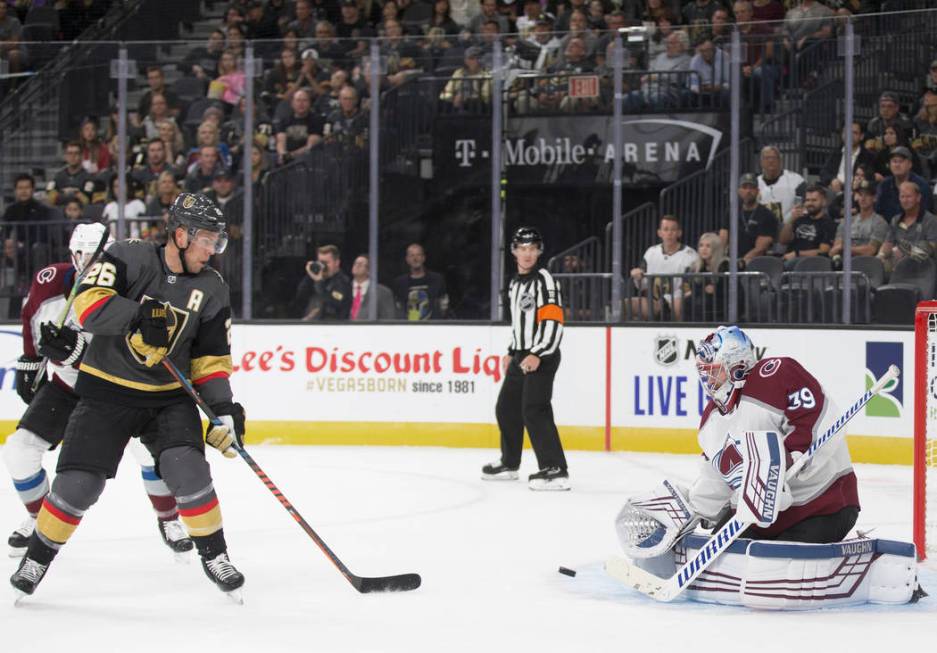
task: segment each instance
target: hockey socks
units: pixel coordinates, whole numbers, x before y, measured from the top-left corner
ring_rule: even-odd
[[[191,495],[176,497],[180,517],[192,539],[207,537],[222,530],[222,517],[217,497],[211,484]]]
[[[164,521],[171,521],[177,519],[178,513],[176,501],[172,493],[163,480],[156,472],[154,466],[141,466],[141,474],[145,490],[159,520]]]
[[[49,483],[47,475],[44,469],[40,468],[38,472],[28,478],[22,479],[13,479],[13,484],[20,499],[23,503],[31,517],[35,518],[39,512],[42,505],[43,500],[49,491]]]

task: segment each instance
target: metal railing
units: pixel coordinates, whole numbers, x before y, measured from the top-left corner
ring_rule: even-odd
[[[707,232],[717,232],[721,228],[727,228],[729,221],[730,202],[736,199],[729,197],[731,162],[731,150],[727,148],[716,155],[708,168],[692,174],[661,191],[659,203],[660,215],[675,215],[681,222],[683,230],[683,241],[689,243],[696,243],[700,235]],[[753,142],[749,139],[743,139],[740,143],[741,169],[748,169],[753,156]],[[656,239],[645,240],[645,248],[656,242]]]
[[[656,232],[660,215],[657,204],[647,202],[627,212],[622,215],[623,237],[622,259],[624,268],[639,264],[647,248],[656,241]],[[612,258],[612,235],[613,223],[609,222],[605,227],[604,247],[605,255],[604,260],[606,270],[610,270]]]
[[[845,272],[787,272],[782,274],[777,294],[776,321],[784,323],[833,323],[842,322],[843,316],[842,298]],[[869,323],[871,319],[872,288],[868,278],[863,272],[852,272],[850,275],[852,287],[851,312],[851,322],[855,324]]]
[[[690,322],[718,323],[727,320],[729,273],[686,272],[678,275],[666,274],[643,274],[639,281],[632,279],[627,283],[623,315],[625,321]],[[767,274],[760,272],[738,272],[740,321],[760,323],[773,321],[771,281]]]
[[[550,272],[561,273],[591,273],[604,271],[609,264],[608,259],[602,260],[602,243],[597,237],[593,236],[558,253],[549,259],[547,263],[547,268]]]

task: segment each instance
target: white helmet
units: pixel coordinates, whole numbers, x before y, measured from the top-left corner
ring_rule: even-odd
[[[97,223],[79,224],[75,226],[70,239],[69,246],[72,262],[78,274],[81,274],[100,244],[103,235],[107,228],[104,224]],[[107,244],[114,242],[113,236],[108,235]]]
[[[752,342],[744,332],[736,326],[720,326],[715,331],[702,341],[697,349],[697,368],[701,384],[706,392],[713,400],[720,410],[724,411],[731,401],[734,390],[743,386],[747,375],[756,363]]]

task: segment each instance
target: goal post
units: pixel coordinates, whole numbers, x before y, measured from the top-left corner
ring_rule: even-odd
[[[918,303],[915,316],[914,437],[914,469],[913,473],[914,493],[914,528],[913,536],[919,559],[924,561],[929,555],[937,557],[937,513],[929,515],[930,508],[937,510],[937,300]]]

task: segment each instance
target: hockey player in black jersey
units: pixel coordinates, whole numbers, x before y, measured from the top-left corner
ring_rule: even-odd
[[[233,399],[229,381],[231,371],[230,340],[231,316],[228,287],[219,274],[207,265],[211,256],[223,252],[227,241],[221,210],[202,194],[181,193],[170,208],[167,245],[131,240],[114,244],[89,271],[82,281],[74,303],[75,313],[83,329],[95,335],[82,361],[75,389],[80,399],[68,424],[52,489],[44,501],[27,552],[10,581],[21,594],[32,594],[54,559],[116,471],[127,441],[138,435],[156,459],[157,470],[175,496],[182,521],[198,550],[205,573],[222,591],[236,593],[245,580],[228,558],[221,514],[204,451],[205,441],[228,457],[237,456],[232,445],[243,443],[244,411]],[[197,387],[224,425],[211,427],[204,438],[196,406],[160,362],[167,356]]]

